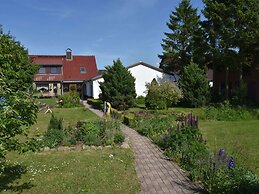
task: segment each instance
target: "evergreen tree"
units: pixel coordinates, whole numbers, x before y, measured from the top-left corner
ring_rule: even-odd
[[[254,67],[259,64],[258,56],[259,48],[259,0],[236,0],[232,1],[218,0],[204,0],[205,7],[203,13],[206,19],[203,23],[207,35],[210,48],[209,50],[212,57],[211,64],[214,69],[218,69],[225,70],[226,74],[225,87],[226,93],[226,97],[228,97],[228,73],[230,69],[240,69],[240,81],[242,78],[242,73],[245,68],[250,67]]]
[[[103,74],[103,76],[104,82],[100,83],[100,88],[102,92],[101,94],[101,98],[103,101],[107,101],[111,103],[112,106],[120,110],[124,109],[128,109],[128,108],[133,106],[135,97],[136,97],[135,84],[135,79],[128,70],[124,67],[119,59],[115,60],[117,61],[113,61],[113,66],[107,66],[106,68],[107,72]]]
[[[24,144],[22,144],[17,137],[17,135],[25,134],[27,129],[36,121],[37,111],[37,107],[34,102],[29,93],[31,87],[33,82],[33,76],[36,71],[36,66],[31,63],[28,56],[27,51],[24,47],[9,34],[4,34],[0,25],[0,158],[5,156],[5,150],[20,150]]]
[[[197,64],[192,63],[190,64],[184,68],[183,72],[180,77],[179,84],[179,86],[183,93],[183,99],[187,105],[194,107],[199,107],[205,105],[208,99],[209,93],[209,88],[207,76],[203,70],[199,68]]]
[[[163,70],[170,72],[176,72],[181,73],[185,65],[189,64],[191,60],[193,60],[198,63],[200,63],[200,57],[197,56],[204,50],[200,49],[199,50],[198,46],[201,48],[203,42],[202,33],[200,26],[200,18],[197,14],[197,9],[194,9],[190,3],[190,0],[182,0],[174,12],[173,10],[167,25],[170,31],[170,32],[164,33],[166,37],[161,45],[163,49],[163,53],[158,57],[161,59],[160,66]]]

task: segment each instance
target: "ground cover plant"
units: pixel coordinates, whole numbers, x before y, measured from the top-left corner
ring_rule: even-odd
[[[56,151],[35,153],[27,153],[20,155],[13,153],[8,153],[6,166],[2,174],[0,174],[0,192],[7,193],[51,193],[130,193],[137,193],[139,190],[139,183],[136,174],[134,164],[133,154],[130,149],[112,148],[108,148],[100,150],[90,149],[78,151],[64,151],[60,152]]]
[[[53,107],[51,109],[55,115],[56,117],[64,119],[63,120],[64,127],[73,126],[75,126],[78,121],[97,121],[101,119],[98,117],[93,113],[87,109],[83,107],[67,108],[61,108]],[[38,113],[38,118],[36,122],[31,128],[29,134],[31,136],[35,136],[36,134],[41,135],[47,130],[51,115],[50,113],[44,114],[45,111],[42,111]],[[56,100],[50,99],[39,99],[39,101],[48,104],[54,102],[56,102]]]
[[[140,112],[134,113],[135,116],[130,120],[129,124],[142,134],[148,136],[164,150],[166,155],[178,162],[185,169],[189,171],[189,177],[194,180],[198,180],[202,181],[205,188],[209,193],[257,193],[259,186],[259,178],[250,169],[255,170],[248,165],[243,165],[244,160],[241,159],[236,150],[228,150],[229,146],[226,146],[229,154],[225,156],[225,161],[223,162],[218,161],[217,154],[219,148],[224,145],[225,147],[227,140],[228,142],[231,136],[236,136],[239,134],[234,132],[228,135],[223,135],[223,140],[219,145],[215,146],[217,149],[211,149],[211,144],[207,146],[206,142],[211,142],[211,139],[206,139],[207,135],[203,133],[199,129],[187,127],[181,129],[177,128],[177,123],[173,119],[177,118],[171,115],[162,114],[157,111],[155,113],[150,111],[144,111]],[[230,123],[230,126],[235,122],[231,121],[209,121],[209,122]],[[242,152],[244,159],[251,155],[245,152]],[[258,147],[256,143],[255,145],[248,145],[255,149]],[[229,166],[232,160],[233,159],[233,168]],[[243,128],[243,132],[240,137],[246,134]],[[223,130],[221,130],[221,135],[217,135],[220,139]],[[256,150],[251,151],[255,154],[257,154]],[[254,131],[253,125],[251,130]],[[197,113],[202,109],[198,109]],[[208,122],[203,120],[200,122]],[[259,120],[255,122],[258,124]],[[180,109],[181,111],[186,109]],[[252,137],[248,137],[249,140]]]
[[[120,128],[120,122],[115,120],[113,121],[103,121],[105,120],[94,122],[89,122],[85,121],[81,122],[81,121],[77,122],[76,126],[63,127],[63,122],[62,118],[58,118],[53,115],[51,117],[47,131],[43,134],[43,140],[42,145],[52,148],[59,146],[64,146],[75,145],[81,143],[81,144],[98,146],[103,145],[110,145],[121,144],[124,140],[124,136]]]
[[[87,149],[80,149],[76,151],[55,151],[27,152],[23,154],[19,154],[14,152],[8,152],[6,161],[0,161],[0,192],[11,193],[23,192],[26,193],[137,193],[139,190],[139,183],[135,172],[133,154],[131,150],[112,147],[110,148],[93,148],[87,147]],[[77,124],[83,126],[87,125],[91,132],[96,128],[92,124],[100,121],[100,118],[88,110],[82,107],[74,108],[53,108],[54,115],[57,115],[54,120],[50,113],[46,114],[42,112],[38,113],[38,122],[30,128],[31,132],[29,136],[38,138],[48,131],[48,128],[69,129]],[[67,144],[68,139],[64,138],[63,133],[55,134],[56,130],[54,130],[54,137],[61,137],[63,143]],[[112,139],[115,141],[123,141],[121,136]],[[109,141],[110,137],[104,140]],[[47,101],[52,99],[43,99]],[[77,120],[81,120],[80,124]],[[35,147],[39,145],[31,145]],[[69,132],[65,130],[63,132]]]

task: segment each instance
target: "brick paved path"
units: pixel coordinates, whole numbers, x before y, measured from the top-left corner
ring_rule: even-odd
[[[142,136],[132,129],[122,124],[122,129],[125,135],[130,138],[131,144],[134,152],[136,167],[137,174],[141,184],[141,194],[162,194],[166,193],[171,194],[180,194],[201,193],[201,189],[193,184],[183,173],[179,167],[174,163],[166,159],[163,155],[162,151],[155,145],[146,137]],[[88,108],[99,116],[104,115],[101,111],[94,109],[90,108],[90,106],[84,103],[86,106]]]

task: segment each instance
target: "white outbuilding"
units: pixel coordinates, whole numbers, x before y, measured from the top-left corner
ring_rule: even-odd
[[[179,76],[175,74],[171,74],[165,73],[162,69],[158,68],[146,63],[142,62],[138,62],[127,67],[128,71],[132,74],[133,77],[135,77],[135,87],[137,96],[146,96],[146,83],[151,83],[151,81],[155,78],[157,81],[162,80],[168,80],[174,82],[178,82],[179,78]],[[84,82],[84,96],[89,97],[96,99],[99,98],[99,95],[101,92],[99,85],[99,82],[103,82],[104,80],[102,76],[102,74]]]

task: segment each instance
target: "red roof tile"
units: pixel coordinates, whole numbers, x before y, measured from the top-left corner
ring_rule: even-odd
[[[82,81],[88,79],[90,79],[98,75],[98,72],[96,64],[95,56],[73,56],[73,59],[70,61],[66,60],[66,57],[63,55],[58,56],[40,55],[30,55],[30,57],[33,63],[41,65],[62,65],[63,69],[63,73],[62,75],[42,74],[36,74],[34,77],[34,81]],[[80,73],[80,67],[84,67],[86,69],[86,73]]]

